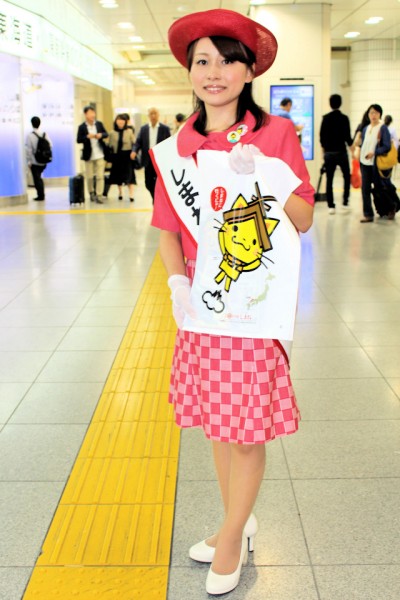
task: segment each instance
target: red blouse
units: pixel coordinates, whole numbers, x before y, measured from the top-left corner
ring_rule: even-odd
[[[292,122],[277,116],[268,115],[267,124],[255,132],[251,130],[255,124],[255,120],[252,114],[247,112],[243,122],[248,126],[248,132],[240,139],[243,144],[255,144],[266,156],[279,158],[288,164],[302,182],[294,192],[310,204],[314,205],[314,190],[310,183],[310,179],[302,153],[299,141]],[[178,133],[178,151],[180,156],[187,156],[194,155],[199,149],[224,150],[228,152],[232,150],[233,144],[228,141],[227,134],[238,129],[236,124],[227,131],[211,133],[206,136],[201,135],[192,128],[198,114],[194,114],[187,121],[183,127]],[[181,225],[167,197],[164,186],[157,179],[153,214],[151,224],[159,229],[181,233],[183,252],[186,258],[195,260],[197,250],[196,246]]]

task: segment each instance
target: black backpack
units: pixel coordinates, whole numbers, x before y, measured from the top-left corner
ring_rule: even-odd
[[[41,137],[35,132],[33,132],[38,139],[37,147],[35,153],[34,152],[35,160],[40,164],[46,164],[52,162],[52,150],[50,144],[48,140],[45,136],[45,132]]]

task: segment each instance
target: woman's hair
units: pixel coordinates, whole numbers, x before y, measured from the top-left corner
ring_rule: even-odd
[[[378,104],[371,104],[368,108],[368,112],[372,109],[373,109],[380,114],[381,117],[383,113],[383,111],[382,107]]]
[[[390,126],[391,122],[392,124],[393,119],[391,115],[386,115],[384,119],[384,123],[386,126]]]
[[[209,36],[212,42],[222,56],[226,59],[243,63],[252,69],[255,62],[255,55],[250,49],[241,42],[231,38],[219,36]],[[268,116],[261,107],[256,104],[252,96],[252,83],[246,83],[239,97],[236,118],[236,122],[243,121],[247,110],[253,115],[256,121],[254,131],[260,129],[266,122]],[[204,102],[194,94],[194,111],[199,113],[197,118],[193,125],[194,129],[203,135],[206,135],[206,127],[207,117]],[[187,58],[188,68],[190,72],[193,63],[194,51],[197,39],[188,46]]]
[[[120,129],[117,124],[117,120],[123,120],[125,123],[124,127],[121,129],[126,129],[128,125],[129,115],[128,115],[125,113],[121,113],[116,116],[114,122],[114,129],[115,131],[119,131]]]
[[[369,125],[370,121],[368,114],[369,110],[369,109],[363,114],[361,122],[361,129],[362,129],[368,125]]]

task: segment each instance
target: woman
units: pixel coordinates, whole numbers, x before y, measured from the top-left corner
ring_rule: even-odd
[[[393,119],[391,115],[386,115],[384,119],[384,124],[387,126],[391,136],[391,138],[395,145],[396,149],[397,151],[399,147],[399,139],[395,128],[393,124]]]
[[[299,414],[290,381],[287,355],[280,340],[215,335],[187,330],[183,320],[196,317],[190,294],[192,282],[196,280],[196,261],[209,247],[201,241],[200,215],[210,210],[206,194],[197,191],[195,185],[206,186],[211,173],[202,169],[200,158],[211,154],[197,151],[217,151],[231,179],[236,173],[250,174],[268,160],[284,165],[296,182],[282,183],[286,189],[284,211],[298,231],[306,231],[312,224],[314,194],[294,128],[290,122],[266,114],[252,99],[252,79],[270,68],[276,56],[277,42],[271,32],[261,25],[233,11],[216,9],[186,16],[176,21],[169,30],[169,43],[172,52],[180,63],[188,69],[196,101],[194,113],[176,135],[153,148],[152,157],[158,175],[152,224],[160,229],[160,252],[168,274],[173,302],[173,313],[178,327],[172,371],[170,400],[174,405],[176,422],[183,427],[203,427],[205,434],[212,442],[215,465],[225,511],[225,519],[217,534],[191,547],[188,553],[193,560],[212,563],[206,580],[206,591],[211,594],[227,593],[237,586],[247,549],[251,550],[258,525],[252,511],[263,477],[265,465],[265,443],[278,436],[296,432]],[[237,291],[236,278],[250,266],[235,259],[234,263],[224,266],[225,287],[218,294],[226,293],[227,286]],[[225,193],[216,187],[213,205],[216,211]],[[221,264],[231,261],[232,257],[227,253]],[[244,211],[257,204],[253,198]],[[279,381],[285,381],[285,390],[279,387]],[[234,220],[231,231],[239,229]],[[245,244],[237,244],[244,253]],[[205,274],[199,267],[198,277]],[[220,273],[214,280],[221,282]],[[219,235],[227,231],[222,226]]]
[[[382,123],[381,119],[383,110],[381,106],[377,104],[371,104],[367,112],[370,123],[362,129],[361,140],[360,162],[362,183],[363,217],[360,221],[362,223],[369,223],[374,221],[374,213],[371,196],[373,192],[377,197],[383,188],[387,188],[392,185],[390,181],[390,172],[383,172],[383,176],[388,180],[383,180],[378,171],[376,164],[376,157],[388,153],[391,147],[391,138],[388,128]],[[395,214],[395,210],[394,205],[389,207],[386,213],[389,219],[393,219]]]
[[[114,123],[114,130],[110,132],[109,141],[109,145],[112,151],[111,160],[112,164],[109,183],[118,185],[119,191],[119,200],[123,200],[122,184],[129,185],[129,192],[130,202],[134,202],[134,186],[136,183],[136,179],[130,156],[132,146],[135,140],[133,129],[129,124],[129,116],[124,113],[116,116]]]

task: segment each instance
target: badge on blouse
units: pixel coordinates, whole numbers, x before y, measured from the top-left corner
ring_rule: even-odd
[[[237,127],[237,130],[229,132],[227,135],[227,140],[231,143],[233,144],[239,142],[242,136],[243,137],[248,131],[248,127],[247,125],[243,123]]]

